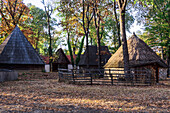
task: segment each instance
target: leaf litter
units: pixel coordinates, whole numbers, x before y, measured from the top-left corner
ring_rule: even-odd
[[[11,81],[0,83],[0,112],[38,112],[36,111],[43,112],[80,112],[84,113],[93,112],[97,112],[95,113],[101,112],[105,113],[110,112],[165,112],[170,112],[170,89],[169,85],[143,86],[118,86],[96,85],[76,85],[63,83],[59,83],[58,78],[56,73],[46,73],[44,78],[44,73],[25,73],[24,76],[21,73],[18,81]]]

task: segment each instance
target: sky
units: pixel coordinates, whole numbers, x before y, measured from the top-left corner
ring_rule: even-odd
[[[27,6],[28,3],[32,3],[31,4],[36,6],[42,9],[44,8],[43,4],[40,2],[43,0],[23,0],[23,1]]]
[[[143,32],[142,27],[141,25],[137,25],[137,24],[136,20],[131,27],[130,30],[131,33],[127,32],[126,31],[127,38],[131,36],[133,32],[137,33],[137,31],[139,31]],[[31,4],[36,6],[42,9],[44,9],[44,5],[40,2],[43,0],[23,0],[23,1],[27,6],[28,3],[32,3]],[[52,16],[56,18],[58,18],[54,15]],[[51,1],[49,0],[44,0],[47,1]],[[57,20],[58,20],[59,19],[57,19]]]

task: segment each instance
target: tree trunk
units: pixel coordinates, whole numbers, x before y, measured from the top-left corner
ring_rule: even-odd
[[[72,52],[72,50],[70,42],[70,36],[68,28],[67,31],[67,35],[68,37],[67,42],[70,55],[71,59],[71,63],[74,70],[74,60]]]
[[[100,70],[101,66],[101,53],[100,55],[101,51],[101,47],[100,40],[99,31],[99,27],[98,25],[97,32],[97,38],[98,40],[97,45],[98,59],[98,67]]]
[[[164,61],[164,53],[163,46],[161,46],[161,57]],[[162,44],[162,33],[160,33],[160,38]]]
[[[49,64],[50,62],[50,70],[52,73],[52,48],[51,44],[52,46],[51,38],[52,40],[50,29],[50,18],[48,14],[47,20],[48,28],[48,32],[50,39],[49,52],[50,60]]]
[[[86,60],[87,62],[86,63],[88,64],[86,65],[88,70],[89,66],[89,51],[88,38],[88,34],[86,32],[86,53],[87,51],[86,56]]]
[[[127,43],[126,35],[125,26],[125,10],[121,10],[123,11],[120,10],[120,31],[121,29],[122,42],[123,52],[124,66],[125,71],[129,70],[129,57]]]
[[[170,69],[169,65],[170,67],[170,59],[169,61],[170,57],[170,47],[168,47],[167,62],[168,66],[167,73],[167,78],[169,78],[170,72],[169,74],[170,70],[168,69]]]
[[[100,70],[101,66],[101,53],[100,55],[101,51],[101,47],[100,42],[101,39],[99,31],[100,31],[100,20],[101,22],[100,17],[100,10],[98,13],[97,9],[98,11],[97,6],[96,0],[95,2],[95,6],[94,4],[95,7],[93,9],[94,17],[94,21],[96,30],[97,38],[97,47],[98,61],[98,67]]]
[[[127,43],[126,35],[125,24],[125,9],[127,1],[125,0],[122,4],[122,0],[120,0],[118,1],[119,5],[120,17],[120,28],[122,39],[123,54],[124,66],[125,75],[126,74],[130,73],[128,72],[130,68],[129,67],[129,57]]]
[[[90,42],[92,46],[93,44],[93,40],[94,39],[90,38],[91,39]]]
[[[89,68],[89,47],[88,42],[89,28],[90,22],[93,16],[90,18],[89,17],[89,13],[88,15],[89,11],[89,6],[90,6],[88,1],[87,0],[88,5],[87,3],[87,8],[85,12],[85,5],[84,0],[83,1],[83,18],[82,16],[83,24],[82,23],[84,31],[86,38],[86,53],[87,51],[86,56],[86,62],[87,66],[86,64],[87,68]],[[86,28],[85,20],[85,15],[86,13],[86,17],[87,21],[86,22],[87,22],[87,26]]]
[[[76,53],[76,47],[73,47],[73,55],[77,54]],[[74,46],[76,46],[75,44]]]
[[[52,6],[50,11],[49,7],[50,8],[49,4],[48,6],[45,6],[44,1],[43,2],[45,9],[45,11],[47,16],[47,20],[48,32],[50,39],[49,51],[50,61],[49,60],[50,66],[50,70],[52,73],[52,60],[53,62],[52,55],[52,41],[51,43],[52,38],[51,35],[50,22],[51,15],[53,11]]]
[[[52,40],[50,29],[50,22],[48,17],[48,32],[50,39],[49,51],[49,55],[52,56],[52,47],[51,44],[52,46],[51,38]]]
[[[118,47],[122,46],[121,45],[120,33],[120,29],[118,20],[116,10],[116,0],[114,0],[114,12],[116,23],[117,31],[118,41],[118,45],[119,43]]]

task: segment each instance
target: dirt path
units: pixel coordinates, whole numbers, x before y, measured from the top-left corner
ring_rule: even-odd
[[[56,112],[63,113],[68,112],[93,113],[97,113],[104,112],[102,113],[119,112],[161,112],[170,112],[170,87],[166,85],[151,86],[143,87],[117,86],[92,86],[84,85],[80,86],[76,85],[62,83],[58,83],[56,73],[42,74],[44,73],[35,74],[37,73],[25,73],[27,74],[22,73],[18,81],[12,81],[0,83],[0,112],[4,113],[13,112],[29,112],[38,113],[47,112],[51,113]]]

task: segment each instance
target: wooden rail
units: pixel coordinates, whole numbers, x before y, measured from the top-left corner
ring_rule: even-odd
[[[70,70],[64,69],[59,69],[59,81],[67,81],[74,84],[86,84],[95,85],[99,84],[116,85],[151,85],[155,83],[155,78],[154,78],[149,70],[129,70],[129,74],[124,74],[124,70],[106,69],[74,69]]]

